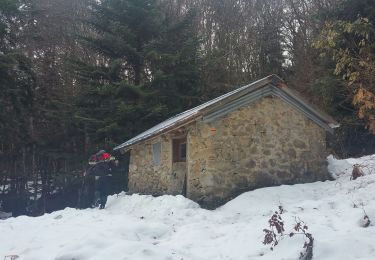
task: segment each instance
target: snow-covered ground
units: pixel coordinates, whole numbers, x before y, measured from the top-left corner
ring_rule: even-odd
[[[268,227],[268,219],[280,204],[286,210],[283,216],[286,231],[291,230],[297,217],[305,222],[314,238],[314,259],[327,260],[375,259],[375,225],[365,228],[361,226],[365,212],[375,224],[375,175],[371,166],[375,158],[367,157],[356,159],[339,160],[329,157],[329,170],[338,178],[334,181],[318,182],[309,184],[289,185],[260,189],[245,193],[221,207],[212,211],[202,209],[195,203],[181,196],[165,196],[157,197],[121,194],[110,197],[105,210],[92,209],[78,210],[70,208],[35,218],[23,216],[0,221],[0,259],[7,255],[19,255],[18,260],[26,259],[43,260],[84,260],[88,259],[103,260],[138,259],[169,260],[270,259],[297,259],[304,243],[303,236],[286,237],[271,251],[268,245],[263,245],[263,229]],[[366,176],[350,182],[350,173],[354,163],[363,163]]]

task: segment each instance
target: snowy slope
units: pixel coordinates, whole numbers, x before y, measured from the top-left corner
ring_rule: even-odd
[[[214,211],[202,210],[197,204],[181,196],[165,196],[157,197],[122,194],[110,197],[106,210],[91,209],[83,210],[67,209],[35,218],[21,217],[0,220],[0,260],[6,255],[19,255],[18,260],[26,259],[43,260],[83,260],[90,259],[94,260],[147,259],[157,260],[250,259],[297,259],[304,241],[302,236],[286,237],[273,251],[269,251],[269,246],[263,245],[263,228],[267,228],[267,221],[272,213],[281,204],[286,211],[283,215],[286,230],[291,230],[294,223],[294,217],[298,217],[306,222],[314,238],[314,259],[325,260],[375,259],[375,225],[366,228],[360,227],[365,210],[370,219],[375,223],[375,177],[370,168],[371,157],[359,159],[337,160],[329,157],[330,169],[337,180],[307,184],[292,185],[260,189],[245,193]],[[351,164],[360,163],[366,164],[365,171],[367,175],[350,182]]]

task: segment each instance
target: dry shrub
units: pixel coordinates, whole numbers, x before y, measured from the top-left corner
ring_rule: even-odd
[[[271,250],[273,250],[275,246],[277,246],[282,238],[286,236],[291,237],[295,235],[303,235],[305,239],[305,242],[303,246],[303,250],[300,254],[299,260],[311,260],[313,256],[313,245],[314,239],[311,233],[308,232],[308,227],[302,220],[295,218],[296,223],[293,228],[293,231],[288,234],[284,234],[285,231],[284,226],[284,222],[281,216],[283,214],[284,210],[282,206],[279,206],[279,210],[274,212],[268,221],[270,227],[262,230],[265,234],[263,244],[271,245]]]
[[[358,164],[354,164],[353,167],[351,178],[351,180],[354,180],[358,178],[359,177],[365,176],[364,175],[364,173],[360,165]]]

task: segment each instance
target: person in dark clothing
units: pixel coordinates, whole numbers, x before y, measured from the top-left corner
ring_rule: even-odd
[[[95,156],[95,160],[93,160],[93,155],[91,159],[90,157],[89,167],[86,172],[86,175],[91,176],[95,176],[95,198],[94,202],[93,207],[99,206],[99,209],[104,209],[107,201],[107,196],[109,195],[110,187],[109,188],[112,175],[112,169],[116,164],[115,158],[109,154],[104,151],[99,151]]]

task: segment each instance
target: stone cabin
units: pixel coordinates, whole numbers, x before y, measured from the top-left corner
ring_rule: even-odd
[[[313,107],[285,85],[283,81],[275,75],[272,75],[237,89],[175,116],[161,123],[114,148],[123,152],[130,151],[130,161],[128,179],[129,192],[155,195],[168,194],[174,195],[181,194],[204,205],[216,206],[245,191],[268,186],[308,182],[328,179],[326,156],[326,132],[332,133],[338,123],[329,116]]]

